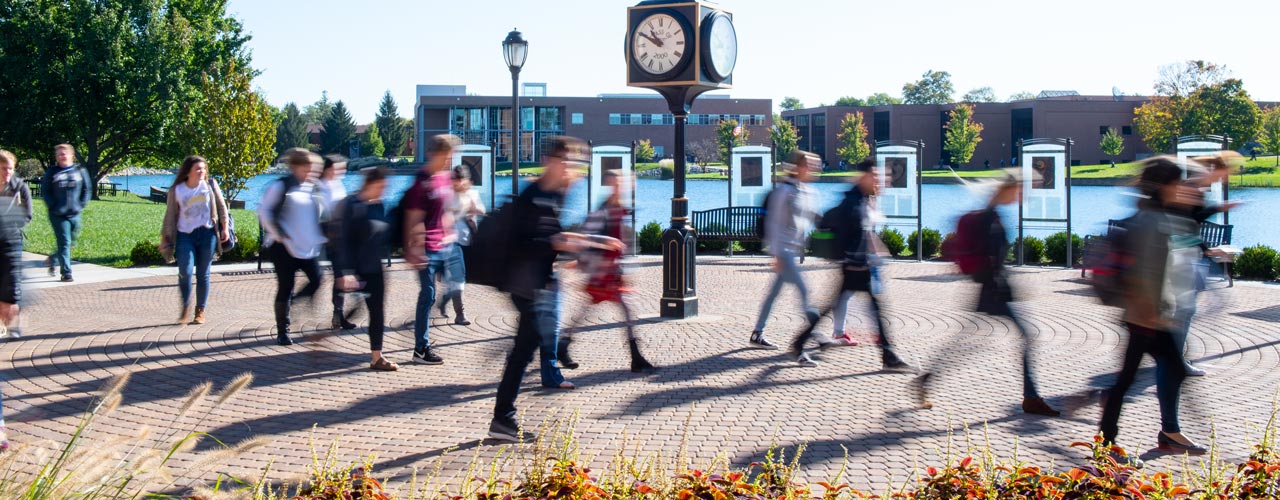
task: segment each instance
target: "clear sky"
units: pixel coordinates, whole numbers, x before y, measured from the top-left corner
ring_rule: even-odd
[[[878,91],[900,96],[902,85],[930,69],[950,71],[958,96],[975,87],[992,86],[1001,100],[1018,91],[1075,90],[1085,94],[1110,95],[1114,86],[1127,94],[1149,94],[1160,66],[1187,59],[1205,59],[1226,65],[1256,100],[1280,101],[1280,31],[1273,26],[1280,17],[1280,0],[1221,0],[1214,2],[1179,0],[1081,0],[1048,2],[1041,0],[892,0],[879,2],[823,0],[724,0],[718,4],[734,13],[740,44],[733,96],[773,99],[775,106],[785,96],[796,96],[807,106],[832,103],[843,94],[864,97]],[[325,89],[332,100],[344,100],[359,123],[372,121],[384,90],[391,90],[404,117],[412,117],[415,84],[461,84],[478,95],[510,95],[510,75],[502,59],[501,40],[517,26],[531,45],[521,81],[548,83],[548,95],[575,96],[648,91],[626,87],[623,56],[626,8],[639,0],[361,0],[231,0],[229,11],[241,19],[251,36],[254,66],[263,72],[256,82],[273,105],[314,103]]]

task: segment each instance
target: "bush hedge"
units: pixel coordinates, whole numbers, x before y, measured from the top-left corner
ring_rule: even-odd
[[[657,222],[650,222],[643,226],[638,236],[638,243],[640,248],[640,252],[646,254],[656,254],[661,253],[661,238],[663,231],[663,227]]]
[[[1044,254],[1051,263],[1062,264],[1066,262],[1066,232],[1059,232],[1047,237],[1044,241]],[[1083,240],[1079,235],[1071,234],[1073,265],[1080,263],[1082,258]]]
[[[897,257],[903,253],[906,247],[906,243],[904,237],[900,231],[890,228],[883,228],[879,234],[879,237],[892,256]]]
[[[256,231],[250,232],[246,230],[236,229],[237,244],[230,251],[222,254],[220,258],[221,262],[242,262],[256,260],[259,250],[259,246],[258,235]]]
[[[942,234],[938,230],[926,228],[923,231],[922,245],[923,243],[923,254],[920,250],[917,240],[917,231],[913,231],[907,238],[906,245],[910,247],[913,255],[922,255],[927,259],[937,255],[941,247],[942,239]]]
[[[1280,257],[1275,249],[1265,245],[1258,244],[1244,249],[1243,253],[1236,258],[1232,268],[1235,276],[1246,279],[1273,280],[1277,278],[1277,274],[1280,269]]]
[[[1023,249],[1024,263],[1030,265],[1039,265],[1043,262],[1046,250],[1046,245],[1044,241],[1034,236],[1028,236],[1024,238],[1025,243]],[[1017,263],[1018,242],[1016,239],[1009,249],[1008,262]]]
[[[165,260],[157,246],[149,240],[144,240],[136,243],[130,253],[130,260],[134,266],[151,266],[164,264]]]

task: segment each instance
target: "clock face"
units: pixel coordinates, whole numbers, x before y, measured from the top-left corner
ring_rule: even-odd
[[[723,14],[717,14],[710,17],[710,26],[707,38],[707,56],[708,68],[718,80],[727,79],[732,73],[736,64],[737,52],[737,42],[736,31],[730,18]]]
[[[643,19],[632,33],[631,50],[632,57],[638,68],[651,75],[662,76],[673,74],[691,58],[690,49],[691,34],[674,16],[664,13],[655,13]]]

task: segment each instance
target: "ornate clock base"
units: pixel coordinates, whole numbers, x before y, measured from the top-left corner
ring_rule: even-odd
[[[696,235],[681,222],[680,227],[673,227],[666,230],[662,236],[663,260],[663,294],[660,305],[660,313],[662,317],[683,319],[698,316],[698,300],[696,292]]]

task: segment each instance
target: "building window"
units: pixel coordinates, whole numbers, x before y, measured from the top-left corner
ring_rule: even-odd
[[[809,116],[805,115],[795,116],[795,126],[797,127],[804,128],[808,127]]]
[[[622,115],[617,113],[610,113],[609,116],[609,125],[620,125],[622,122]],[[581,116],[581,114],[574,114],[577,116]]]
[[[1104,135],[1108,132],[1110,127],[1105,125],[1103,126],[1099,126],[1099,133],[1100,135]]]
[[[571,113],[571,123],[574,125],[583,125],[583,113]],[[612,117],[616,115],[611,115],[611,124],[612,122]]]
[[[1122,135],[1128,136],[1132,135],[1132,127],[1130,126],[1122,126]]]
[[[812,118],[812,122],[815,127],[825,127],[825,114],[815,114]]]
[[[653,146],[654,151],[655,155],[655,159],[663,158],[665,154],[663,146]]]
[[[664,114],[662,124],[665,125],[673,125],[674,123],[674,115],[670,114]]]
[[[558,131],[563,130],[561,109],[557,107],[538,107],[537,112],[538,130]]]
[[[533,130],[535,127],[535,111],[533,107],[521,107],[521,121],[520,125],[523,130]],[[532,138],[527,141],[532,146]],[[522,147],[526,143],[522,142]]]
[[[642,119],[643,114],[637,113],[632,113],[630,116],[630,124],[634,125],[643,124],[643,117]]]

